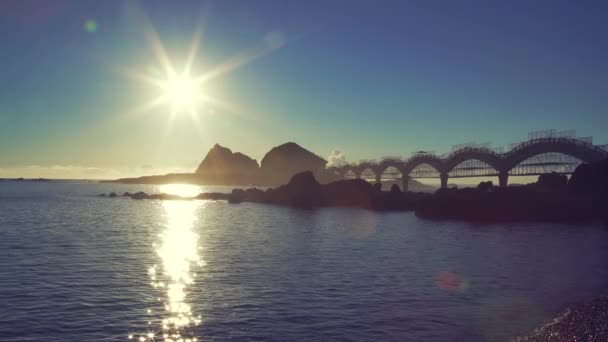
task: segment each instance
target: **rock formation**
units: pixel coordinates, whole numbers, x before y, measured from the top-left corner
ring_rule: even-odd
[[[577,167],[571,177],[568,185],[574,192],[595,196],[606,196],[608,193],[608,159],[594,163],[586,164],[582,164]]]
[[[273,148],[264,156],[260,168],[256,160],[238,152],[233,153],[230,149],[215,144],[209,151],[194,173],[171,174],[139,177],[135,178],[124,178],[105,182],[129,183],[134,184],[161,184],[176,183],[218,185],[243,185],[247,184],[266,185],[278,185],[287,183],[294,174],[304,171],[312,171],[318,178],[323,172],[327,162],[323,159],[311,152],[294,143],[290,142]]]
[[[201,179],[212,184],[251,184],[256,182],[259,177],[259,167],[257,161],[239,152],[233,153],[230,149],[223,147],[216,143],[209,151],[204,159],[199,165],[194,174]]]
[[[327,161],[313,153],[292,142],[289,142],[273,148],[263,157],[261,164],[261,172],[267,183],[274,184],[286,184],[294,174],[301,172],[306,171],[311,171],[316,175],[322,172],[325,168]]]

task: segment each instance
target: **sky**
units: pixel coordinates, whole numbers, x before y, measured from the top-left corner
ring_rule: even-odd
[[[607,1],[487,1],[349,1],[120,1],[4,0],[0,6],[0,177],[107,178],[193,171],[215,142],[260,160],[270,148],[291,140],[326,158],[338,156],[349,161],[406,155],[419,150],[449,152],[452,145],[470,142],[491,142],[496,147],[527,139],[527,132],[552,128],[560,130],[575,129],[579,136],[593,136],[595,144],[608,144],[608,95],[608,19]],[[170,102],[142,108],[166,91],[134,74],[153,80],[167,79],[163,63],[154,47],[162,45],[172,66],[181,72],[186,64],[195,32],[201,33],[190,75],[210,76],[200,85],[207,101],[197,101],[194,114],[184,109],[174,111]],[[153,45],[154,31],[160,44]]]

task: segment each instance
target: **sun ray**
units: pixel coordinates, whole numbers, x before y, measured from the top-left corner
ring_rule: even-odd
[[[127,112],[126,115],[130,117],[138,116],[155,108],[159,106],[168,102],[169,100],[167,95],[164,94],[160,96],[137,107],[132,110]]]
[[[157,32],[146,13],[135,5],[131,9],[132,11],[140,22],[143,28],[145,38],[158,61],[168,77],[173,77],[176,73],[171,63],[167,53]]]
[[[140,72],[136,70],[120,66],[119,67],[115,67],[120,73],[124,75],[133,80],[144,82],[155,86],[162,87],[164,83],[161,80]]]
[[[196,79],[196,82],[203,83],[233,71],[250,63],[255,60],[284,46],[286,42],[284,36],[278,32],[271,32],[264,37],[263,43],[247,50],[241,52],[213,68],[210,71]]]
[[[201,84],[223,75],[231,72],[243,66],[248,64],[254,60],[264,55],[268,52],[267,49],[261,49],[258,47],[252,49],[244,51],[236,55],[224,62],[216,66],[206,73],[199,77],[195,79],[195,82]]]
[[[204,28],[206,21],[206,16],[207,15],[203,14],[193,34],[189,51],[184,68],[183,74],[189,76],[191,72],[193,64],[197,54],[197,52],[200,47],[203,38],[204,32]],[[203,13],[207,13],[204,10]]]

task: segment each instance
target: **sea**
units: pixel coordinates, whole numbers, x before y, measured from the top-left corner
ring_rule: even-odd
[[[229,192],[232,188],[183,185],[131,185],[76,181],[1,181],[0,186],[0,341],[509,341],[547,323],[574,304],[605,294],[608,287],[608,229],[602,225],[534,224],[486,224],[418,219],[412,212],[378,212],[347,208],[299,209],[252,203],[231,204],[224,201],[180,200],[165,201],[102,197],[98,194],[144,191],[148,193],[162,192],[190,196],[209,191]]]

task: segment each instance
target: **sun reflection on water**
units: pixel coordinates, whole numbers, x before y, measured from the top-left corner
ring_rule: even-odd
[[[158,186],[161,193],[179,196],[189,198],[195,197],[201,193],[201,187],[196,185],[188,184],[166,184]]]
[[[187,299],[188,287],[194,284],[194,275],[193,268],[203,266],[204,262],[198,252],[198,235],[192,230],[197,218],[197,211],[203,203],[199,201],[162,201],[162,205],[166,219],[166,227],[159,237],[159,243],[153,245],[161,261],[160,265],[155,265],[149,268],[148,273],[153,287],[163,292],[165,296],[158,299],[164,303],[164,313],[158,327],[154,330],[150,330],[147,334],[137,336],[129,335],[129,339],[135,338],[140,341],[198,341],[194,334],[194,327],[201,323],[201,316],[194,313]],[[148,314],[152,313],[151,309],[147,309]],[[149,327],[153,323],[148,322]]]

